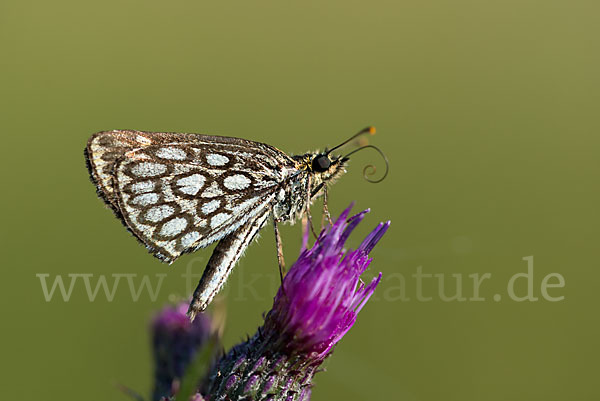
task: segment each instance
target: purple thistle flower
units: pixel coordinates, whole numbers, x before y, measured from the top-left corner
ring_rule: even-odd
[[[152,340],[155,363],[155,382],[152,399],[159,400],[163,397],[168,397],[177,391],[178,384],[189,364],[195,355],[209,339],[211,334],[211,320],[205,315],[199,315],[192,324],[186,314],[188,305],[184,302],[177,305],[166,307],[156,315],[152,323]]]
[[[209,401],[241,400],[306,401],[310,399],[312,378],[323,361],[356,321],[357,315],[373,293],[381,278],[381,272],[366,286],[359,278],[371,262],[368,254],[385,233],[390,223],[381,223],[370,233],[356,250],[344,251],[344,244],[351,233],[364,217],[366,210],[348,219],[351,205],[339,217],[330,229],[322,232],[312,249],[303,248],[299,257],[285,277],[282,286],[275,297],[272,309],[266,316],[264,324],[253,337],[246,342],[236,346],[217,363],[209,375],[206,397]]]
[[[274,304],[265,321],[265,334],[273,339],[282,351],[310,354],[312,359],[323,360],[335,345],[352,326],[356,320],[357,315],[374,291],[381,278],[381,273],[366,286],[360,279],[360,275],[365,271],[371,261],[367,254],[387,230],[389,223],[381,223],[363,242],[357,250],[344,253],[343,246],[350,233],[364,217],[368,209],[354,216],[346,222],[350,209],[349,207],[341,215],[328,233],[322,232],[313,248],[303,249],[300,256],[285,278],[283,284],[275,298]]]

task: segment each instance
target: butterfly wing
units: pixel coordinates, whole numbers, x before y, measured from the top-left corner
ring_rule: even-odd
[[[222,238],[270,207],[277,194],[281,184],[294,170],[294,161],[284,153],[268,145],[236,138],[176,133],[153,133],[137,131],[111,131],[96,134],[90,139],[86,152],[92,178],[100,194],[122,219],[130,231],[157,257],[170,263],[182,254],[208,245]]]

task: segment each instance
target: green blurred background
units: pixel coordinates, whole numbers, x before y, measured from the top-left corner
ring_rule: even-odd
[[[331,190],[330,208],[336,215],[352,200],[373,211],[352,241],[353,245],[379,221],[392,219],[392,228],[373,254],[375,260],[366,278],[383,271],[384,279],[370,303],[317,378],[312,400],[598,400],[598,353],[599,203],[600,7],[596,1],[519,0],[489,1],[459,0],[252,2],[160,1],[2,1],[0,5],[0,94],[2,182],[2,400],[127,400],[114,386],[119,382],[148,394],[152,372],[147,325],[153,313],[171,299],[187,295],[183,275],[188,267],[200,274],[211,250],[188,255],[169,268],[147,254],[96,197],[85,167],[82,150],[91,133],[112,128],[211,133],[267,142],[291,154],[334,145],[370,123],[379,131],[370,141],[384,149],[391,162],[391,174],[381,185],[371,185],[361,178],[362,165],[379,159],[367,150],[353,159],[349,172]],[[273,235],[269,227],[247,253],[226,286],[227,322],[225,341],[227,347],[254,332],[278,285]],[[154,303],[145,292],[135,303],[124,280],[110,303],[102,293],[91,303],[80,280],[67,303],[58,294],[46,303],[37,274],[63,275],[83,273],[151,275],[168,273]],[[433,300],[419,303],[413,275],[421,265],[423,273],[444,274],[449,295],[456,286],[451,274],[461,274],[465,296],[472,296],[471,274],[492,274],[479,290],[486,301],[443,302],[431,278],[422,290]],[[523,257],[534,255],[533,290],[538,302],[515,302],[507,297],[507,280],[528,267]],[[541,280],[550,272],[563,275],[566,287],[549,289],[550,296],[564,296],[563,301],[549,302],[540,295]],[[288,264],[298,253],[300,226],[285,226],[283,234]],[[406,300],[400,299],[400,275],[406,279]],[[518,280],[517,293],[525,293],[525,280]]]

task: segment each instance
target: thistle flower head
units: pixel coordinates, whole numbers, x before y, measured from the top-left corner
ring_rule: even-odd
[[[155,316],[151,326],[153,351],[155,362],[155,383],[152,400],[159,400],[163,397],[167,397],[177,391],[178,381],[182,378],[187,367],[197,352],[207,341],[211,334],[211,320],[204,315],[199,315],[192,324],[186,314],[188,305],[184,302],[177,305],[166,307]]]
[[[213,368],[209,376],[208,394],[211,401],[223,401],[237,399],[264,401],[309,401],[311,392],[312,379],[319,366],[355,322],[359,312],[373,293],[381,278],[381,272],[366,285],[359,279],[372,260],[367,256],[389,227],[389,222],[379,224],[355,250],[344,250],[344,245],[350,234],[363,218],[368,209],[348,219],[351,206],[339,216],[333,226],[321,233],[312,249],[303,248],[299,257],[286,276],[263,325],[253,337],[231,349]]]
[[[348,219],[351,205],[339,217],[330,229],[322,231],[313,248],[303,249],[298,259],[291,268],[275,298],[272,310],[268,314],[265,321],[265,335],[273,339],[276,347],[285,352],[310,354],[312,360],[321,360],[325,358],[356,321],[357,315],[373,293],[381,278],[381,272],[367,284],[363,283],[359,276],[367,269],[372,259],[367,255],[385,233],[390,223],[381,223],[368,235],[356,250],[344,251],[344,245],[350,234],[364,217],[368,209]]]

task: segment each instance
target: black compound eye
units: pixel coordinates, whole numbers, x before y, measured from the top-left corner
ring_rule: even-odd
[[[331,161],[327,155],[319,155],[312,159],[312,170],[316,172],[324,172],[328,170],[331,165]]]

